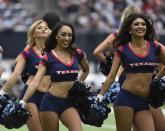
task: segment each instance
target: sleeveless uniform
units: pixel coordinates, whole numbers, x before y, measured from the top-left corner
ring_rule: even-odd
[[[145,56],[143,56],[139,55],[132,51],[132,50],[128,43],[117,48],[115,55],[116,55],[120,58],[122,62],[122,66],[124,67],[126,75],[128,73],[154,73],[154,71],[158,64],[159,64],[157,56],[160,51],[160,45],[154,42],[149,42],[148,40],[147,45],[148,51]],[[121,87],[121,91],[118,94],[114,103],[114,106],[128,106],[133,108],[135,112],[143,110],[147,110],[149,109],[149,105],[148,100],[147,98],[136,95],[122,88]]]
[[[51,81],[54,82],[74,81],[77,79],[79,70],[80,70],[79,65],[85,54],[82,50],[78,49],[76,54],[72,55],[70,64],[66,64],[62,62],[58,57],[57,59],[55,52],[52,50],[51,52],[47,52],[43,57],[43,58],[40,63],[41,64],[43,64],[47,69],[51,77]],[[44,95],[44,96],[41,103],[40,110],[41,112],[48,111],[56,112],[60,116],[61,113],[67,109],[73,106],[72,103],[69,98],[60,98],[53,95],[48,92]]]
[[[25,68],[27,69],[25,69],[27,74],[29,75],[27,76],[35,75],[37,71],[39,63],[42,57],[37,54],[37,53],[33,47],[29,48],[25,50],[20,54],[24,59],[26,61],[26,65]],[[39,109],[41,100],[43,96],[45,93],[40,91],[36,91],[28,101],[28,103],[34,103],[36,104],[38,109]],[[25,86],[22,92],[21,91],[20,99],[22,99],[27,89],[28,85],[25,85]]]

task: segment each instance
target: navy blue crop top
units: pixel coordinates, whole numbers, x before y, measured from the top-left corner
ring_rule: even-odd
[[[35,75],[37,71],[39,63],[41,60],[42,56],[41,56],[36,52],[34,48],[29,48],[25,50],[21,53],[21,57],[22,55],[23,57],[24,58],[26,62],[26,67],[25,65],[26,70],[25,68],[27,74],[30,75]]]
[[[45,65],[49,73],[50,73],[51,79],[52,82],[56,82],[69,81],[75,81],[77,79],[79,70],[80,70],[79,65],[85,54],[81,49],[77,49],[77,53],[73,55],[72,56],[70,64],[66,64],[62,62],[59,58],[57,58],[54,52],[55,51],[47,52],[46,53],[43,57],[43,58],[40,63],[41,64]]]
[[[160,51],[161,46],[155,42],[147,42],[147,44],[148,52],[143,56],[136,54],[131,48],[129,44],[121,45],[123,46],[118,47],[115,53],[115,55],[119,56],[121,58],[122,64],[124,68],[126,73],[154,73],[154,71],[158,64],[159,64],[157,56]]]

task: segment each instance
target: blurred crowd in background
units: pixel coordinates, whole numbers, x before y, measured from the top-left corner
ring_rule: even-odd
[[[63,14],[67,20],[72,22],[77,28],[81,30],[88,31],[92,29],[93,31],[104,32],[108,32],[112,29],[118,29],[118,28],[120,24],[120,17],[122,13],[122,12],[127,5],[133,5],[137,6],[141,8],[143,13],[150,16],[154,21],[155,23],[156,29],[161,30],[161,29],[165,29],[165,14],[162,12],[165,12],[165,4],[164,0],[59,0],[58,4],[62,10]]]
[[[151,17],[154,21],[155,26],[158,31],[163,31],[165,28],[165,4],[164,0],[51,0],[53,1],[47,0],[43,0],[42,2],[39,0],[32,1],[26,0],[28,1],[22,0],[0,0],[0,31],[6,30],[21,31],[26,31],[29,26],[32,22],[38,18],[42,11],[49,11],[50,9],[57,12],[63,19],[71,22],[75,26],[77,31],[82,32],[109,32],[118,28],[120,24],[120,17],[124,8],[128,5],[135,5],[141,8],[143,12]],[[42,5],[39,6],[39,4],[44,4],[44,6]],[[28,8],[27,6],[32,7]],[[35,4],[37,5],[35,8]],[[51,8],[49,7],[51,4]]]
[[[16,0],[0,0],[0,31],[4,31],[8,30],[7,31],[11,30],[16,31],[27,31],[27,30],[29,26],[33,21],[33,17],[31,13],[30,15],[29,12],[22,7],[22,3]]]

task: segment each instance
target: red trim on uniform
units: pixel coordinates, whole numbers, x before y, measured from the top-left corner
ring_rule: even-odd
[[[123,46],[119,46],[121,47],[118,47],[118,50],[123,53]]]
[[[41,61],[38,63],[46,67],[46,64],[42,61]]]
[[[130,44],[131,43],[127,44],[127,45],[130,51],[136,56],[142,58],[144,58],[148,56],[150,49],[150,43],[147,41],[146,45],[147,43],[147,50],[144,55],[140,54],[139,54],[134,51],[133,50]]]
[[[33,52],[40,58],[42,58],[42,55],[38,53],[36,49],[33,47],[32,48]]]
[[[154,45],[156,46],[156,48],[161,44],[157,41],[154,41]]]
[[[22,58],[26,61],[26,59],[24,55],[25,54],[21,54],[19,55],[23,57]]]
[[[84,57],[85,56],[86,58],[86,54],[82,49],[78,48],[76,50],[79,56],[81,57],[82,55],[81,61]]]
[[[120,60],[121,58],[118,52],[114,52],[116,53],[114,55],[118,57]]]
[[[78,54],[81,54],[82,53],[81,49],[77,48],[76,50]]]
[[[46,60],[47,62],[48,60],[48,56],[47,55],[43,55],[42,58]]]
[[[112,34],[113,37],[117,37],[117,32],[115,32],[113,33]]]
[[[119,46],[117,49],[122,53],[123,53],[123,46]],[[121,58],[120,54],[116,51],[114,55],[121,59]]]
[[[31,48],[28,48],[23,51],[28,54],[29,54],[29,49]]]
[[[65,63],[61,60],[54,54],[55,52],[55,50],[53,54],[53,51],[51,51],[51,53],[53,56],[55,58],[61,63],[67,66],[72,66],[74,60],[74,56],[73,55],[69,56],[71,57],[69,63],[70,64]]]
[[[26,61],[26,55],[25,57],[24,53],[27,55],[29,55],[29,49],[31,48],[28,48],[24,50],[23,51],[20,55],[22,56],[25,61]]]

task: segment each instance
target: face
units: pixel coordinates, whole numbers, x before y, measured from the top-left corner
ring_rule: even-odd
[[[50,32],[48,27],[46,23],[45,22],[41,22],[43,23],[38,24],[35,29],[34,32],[34,37],[37,38],[45,38],[43,39],[47,38]]]
[[[57,47],[58,45],[61,46],[63,48],[68,48],[72,40],[72,34],[73,36],[72,31],[72,29],[68,26],[65,25],[62,27],[61,28],[58,32],[56,37],[57,41]]]
[[[130,32],[133,36],[141,37],[145,35],[146,34],[146,30],[147,30],[145,21],[141,18],[137,18],[132,22]]]

